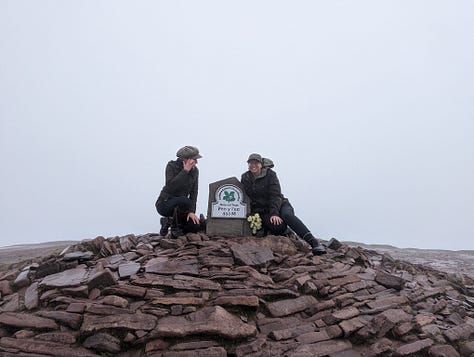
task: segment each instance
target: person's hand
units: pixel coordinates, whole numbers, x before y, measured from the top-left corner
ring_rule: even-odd
[[[195,166],[197,162],[196,160],[192,159],[186,159],[184,160],[183,161],[183,169],[188,172],[192,170]]]
[[[191,212],[189,213],[188,213],[187,217],[187,221],[191,220],[196,224],[200,224],[200,220],[199,219],[196,215],[195,213]]]
[[[275,215],[274,215],[270,217],[270,222],[275,225],[279,225],[283,223],[283,221],[279,216]]]

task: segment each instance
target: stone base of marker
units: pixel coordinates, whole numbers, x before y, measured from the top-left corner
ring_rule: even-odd
[[[251,230],[249,226],[248,222],[242,222],[242,220],[219,219],[219,218],[214,219],[210,218],[212,219],[208,219],[206,227],[206,234],[209,236],[234,237],[245,236],[251,236]]]
[[[231,177],[226,179],[209,184],[209,194],[208,209],[206,229],[206,234],[210,236],[236,237],[241,236],[250,236],[251,234],[249,223],[246,219],[249,211],[249,198],[244,192],[243,187],[239,180],[235,177]]]

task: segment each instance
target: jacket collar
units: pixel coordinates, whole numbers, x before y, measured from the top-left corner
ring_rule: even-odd
[[[261,173],[257,176],[255,176],[251,173],[250,173],[253,178],[256,179],[262,178],[266,176],[267,172],[268,169],[266,168],[262,168],[262,169]]]

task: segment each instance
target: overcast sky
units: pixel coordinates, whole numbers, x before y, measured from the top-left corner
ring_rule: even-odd
[[[159,231],[159,217],[153,205],[164,183],[164,167],[182,145],[195,145],[201,150],[198,213],[207,213],[209,183],[241,174],[247,170],[246,158],[254,151],[273,159],[284,192],[300,216],[317,237],[418,248],[474,249],[474,2],[470,0],[342,1],[46,1],[0,0],[0,246],[61,240],[75,240]]]

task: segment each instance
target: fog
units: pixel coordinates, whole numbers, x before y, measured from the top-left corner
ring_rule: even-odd
[[[245,1],[239,2],[193,1],[0,1],[0,246],[62,240],[75,240],[159,231],[159,217],[153,205],[164,183],[165,163],[176,158],[176,150],[185,145],[198,146],[203,157],[199,160],[200,180],[197,213],[207,213],[209,183],[240,174],[247,170],[246,158],[254,151],[272,159],[285,196],[289,198],[299,216],[319,238],[406,247],[446,249],[473,249],[474,225],[474,7],[472,1]]]

